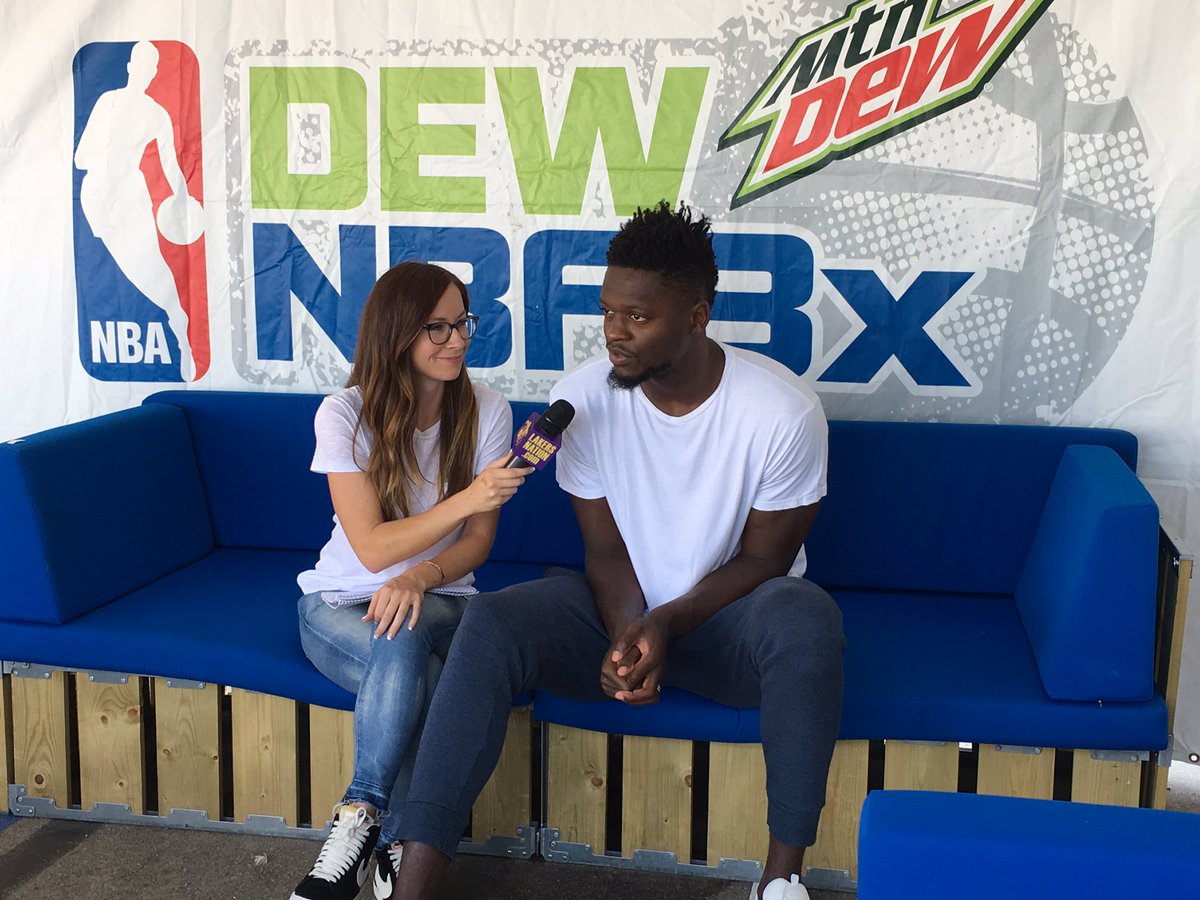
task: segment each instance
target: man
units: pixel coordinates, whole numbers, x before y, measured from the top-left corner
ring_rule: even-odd
[[[635,215],[611,242],[600,299],[608,358],[592,360],[562,379],[551,394],[577,408],[556,465],[560,484],[571,496],[585,542],[586,577],[564,571],[473,600],[454,640],[423,736],[401,830],[405,843],[396,897],[433,897],[477,796],[498,759],[513,696],[534,687],[577,699],[611,698],[631,704],[655,703],[665,683],[729,705],[759,706],[767,780],[770,847],[757,895],[765,900],[801,900],[809,895],[791,876],[802,874],[804,850],[814,842],[841,710],[843,638],[840,613],[825,591],[802,579],[804,543],[825,491],[826,424],[818,399],[798,378],[764,357],[721,345],[705,336],[718,277],[708,220],[663,204]]]

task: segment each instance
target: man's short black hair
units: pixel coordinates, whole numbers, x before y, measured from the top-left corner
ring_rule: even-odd
[[[718,274],[709,219],[681,203],[677,211],[673,211],[664,199],[652,208],[639,208],[633,217],[622,225],[610,243],[606,259],[608,265],[655,272],[700,300],[712,304],[715,296]]]

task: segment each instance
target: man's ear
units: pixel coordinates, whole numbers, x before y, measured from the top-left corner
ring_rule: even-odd
[[[693,305],[691,312],[691,333],[703,333],[710,320],[711,312],[711,304],[705,301],[701,301]]]

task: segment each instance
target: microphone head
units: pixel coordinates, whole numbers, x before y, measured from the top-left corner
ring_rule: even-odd
[[[536,425],[547,438],[557,438],[572,420],[575,414],[575,409],[566,399],[559,399],[549,406]]]

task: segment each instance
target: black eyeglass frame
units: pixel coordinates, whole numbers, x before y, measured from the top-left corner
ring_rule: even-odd
[[[479,317],[473,314],[467,314],[464,318],[454,323],[444,322],[438,322],[426,324],[421,327],[427,334],[431,342],[437,345],[444,345],[449,341],[452,330],[456,330],[465,340],[469,340],[477,333]]]

